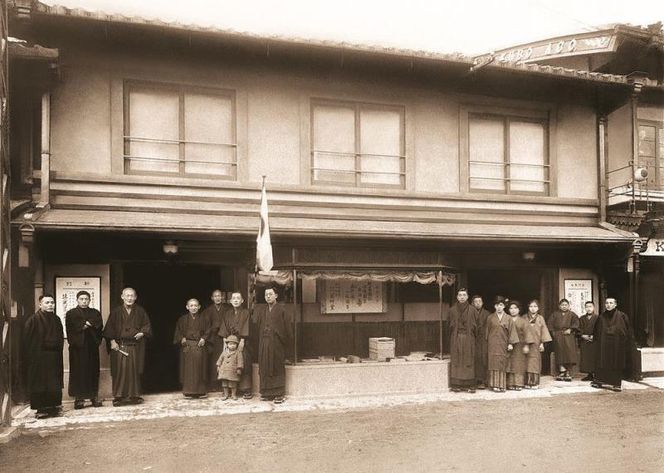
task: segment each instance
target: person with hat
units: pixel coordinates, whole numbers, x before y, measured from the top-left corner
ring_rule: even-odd
[[[506,301],[505,297],[499,296],[494,297],[494,306],[495,312],[489,316],[486,323],[485,336],[487,343],[487,368],[488,372],[487,377],[488,387],[495,392],[505,392],[506,386],[506,376],[509,352],[513,350],[513,345],[517,343],[519,339],[512,318],[504,312]]]
[[[224,392],[222,400],[226,400],[230,397],[234,400],[238,400],[237,393],[237,388],[244,365],[242,353],[238,350],[239,340],[236,335],[231,335],[225,338],[226,348],[217,361],[218,377],[221,381],[222,388]]]

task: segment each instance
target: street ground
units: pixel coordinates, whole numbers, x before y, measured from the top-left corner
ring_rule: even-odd
[[[23,435],[0,447],[0,467],[3,472],[215,472],[232,470],[240,472],[388,472],[453,471],[664,472],[664,390],[643,385],[617,393],[548,384],[541,392],[497,394],[485,392],[479,396],[446,394],[438,399],[425,402],[397,402],[393,400],[380,404],[334,401],[309,402],[293,400],[277,408],[257,401],[237,404],[250,411],[240,414],[220,415],[209,407],[199,411],[185,409],[174,417],[165,412],[158,416],[137,415],[138,421],[115,420],[107,415],[104,421],[92,423],[71,421],[94,410],[71,411],[58,423],[37,424],[28,416],[23,417]],[[172,402],[185,402],[171,396],[171,400],[161,402],[173,408]],[[139,413],[128,408],[115,408],[120,412]],[[229,405],[227,413],[243,411]],[[559,388],[558,396],[550,394]]]

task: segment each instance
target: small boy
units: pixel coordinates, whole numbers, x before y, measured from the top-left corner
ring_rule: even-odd
[[[237,393],[238,382],[242,373],[243,365],[243,358],[242,353],[238,350],[239,340],[236,335],[231,335],[226,338],[226,344],[227,348],[222,353],[217,361],[218,377],[221,381],[222,388],[224,393],[222,399],[225,400],[230,397],[234,400],[238,400]]]

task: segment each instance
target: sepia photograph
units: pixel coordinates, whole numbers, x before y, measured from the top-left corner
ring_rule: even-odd
[[[430,0],[0,0],[0,471],[8,473],[167,473],[616,472],[664,472],[664,4],[660,1]]]

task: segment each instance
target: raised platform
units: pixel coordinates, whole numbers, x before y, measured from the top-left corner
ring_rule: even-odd
[[[372,361],[357,363],[304,363],[286,366],[286,396],[291,397],[324,397],[331,396],[439,393],[448,391],[448,380],[449,360],[377,362]],[[253,364],[254,391],[258,391],[260,385],[258,364]]]
[[[664,372],[664,347],[660,347],[658,348],[640,348],[639,350],[641,354],[641,373],[655,373]]]

